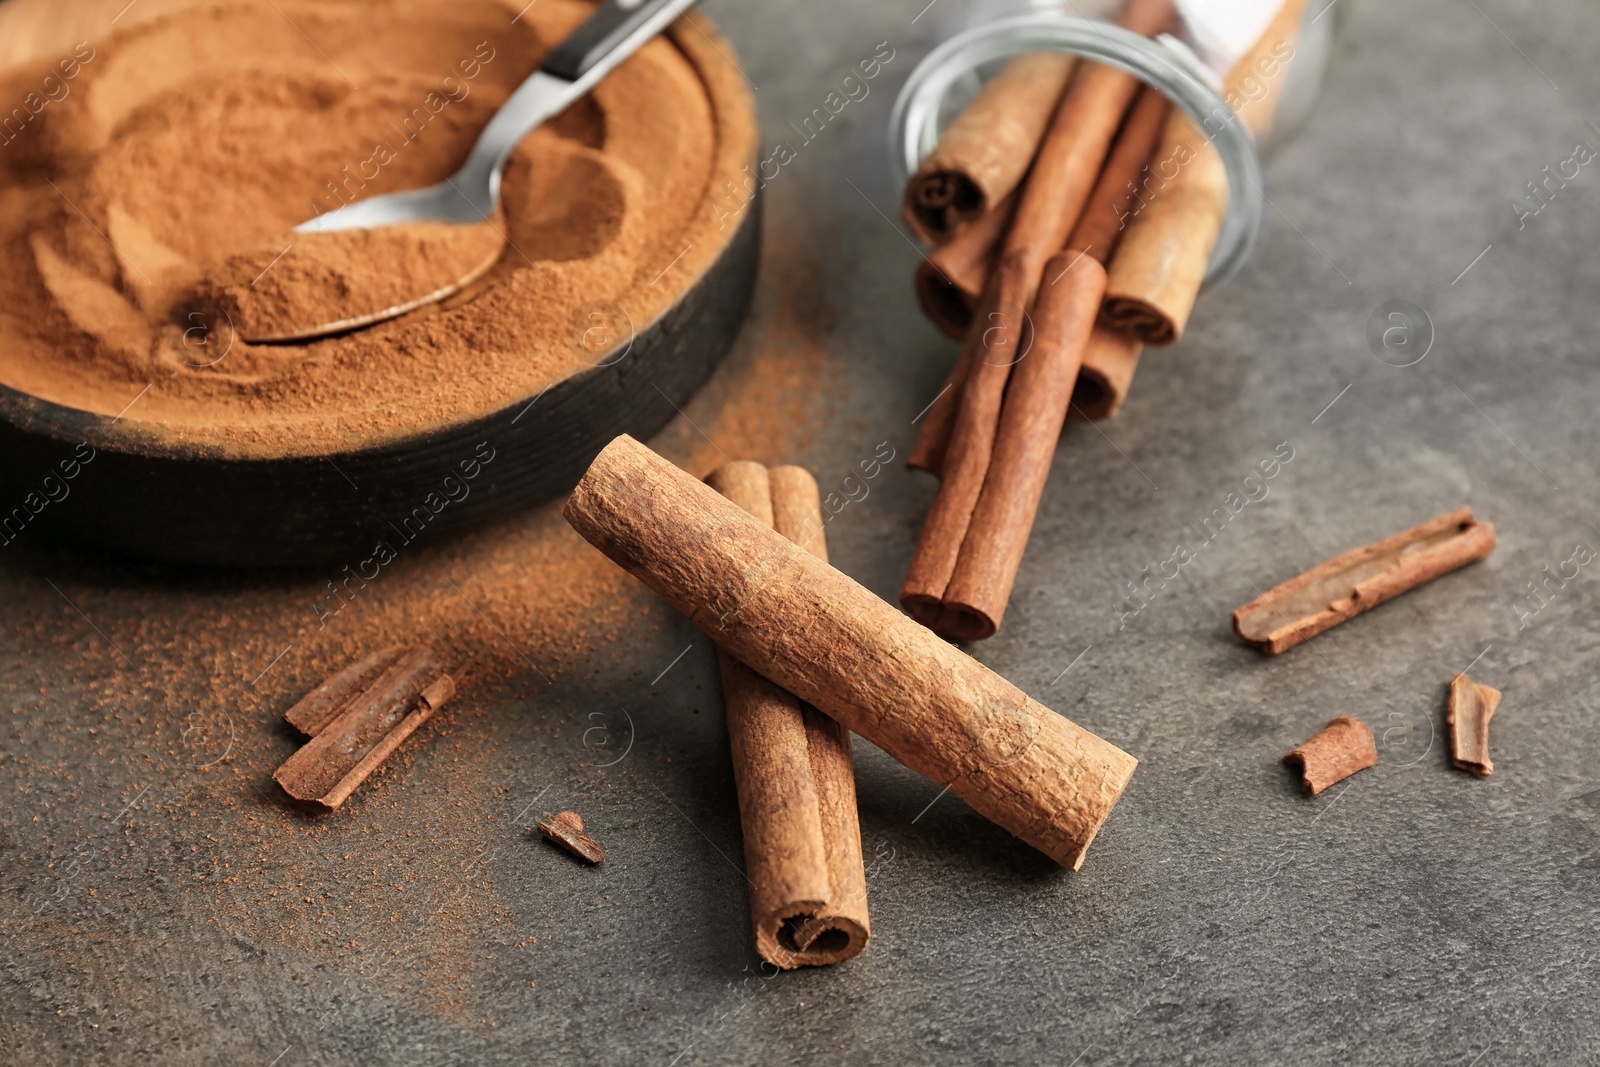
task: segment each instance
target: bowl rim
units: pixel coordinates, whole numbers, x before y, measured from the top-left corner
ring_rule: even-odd
[[[276,449],[173,435],[163,423],[128,415],[145,393],[141,392],[116,417],[44,398],[0,381],[0,419],[17,431],[70,444],[85,442],[98,450],[152,459],[250,464],[404,453],[417,444],[517,412],[516,418],[546,397],[556,400],[583,388],[584,383],[616,361],[616,349],[657,326],[700,286],[757,213],[745,206],[738,224],[709,230],[723,239],[706,243],[693,258],[696,272],[643,326],[631,327],[629,339],[596,356],[590,365],[577,367],[535,389],[511,397],[500,406],[461,410],[423,426],[398,427],[354,442],[329,438],[322,447],[281,446]],[[722,180],[738,174],[759,157],[760,129],[743,70],[712,21],[702,13],[690,9],[666,31],[675,47],[685,54],[710,96],[717,119],[718,145],[701,206],[715,205]],[[749,145],[729,144],[728,133],[745,131]]]

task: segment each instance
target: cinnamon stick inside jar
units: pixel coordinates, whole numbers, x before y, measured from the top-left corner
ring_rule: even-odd
[[[840,962],[861,952],[870,937],[865,880],[848,731],[721,650],[718,657],[743,830],[746,870],[755,943],[761,957],[783,969]],[[731,462],[711,474],[706,483],[754,517],[826,562],[819,493],[812,475],[797,466],[768,469],[754,462]]]
[[[1149,164],[1171,107],[1159,90],[1146,87],[1130,110],[1068,247],[1085,251],[1103,265],[1109,262],[1141,190],[1150,186]],[[924,314],[948,335],[961,340],[967,332],[1013,205],[1007,202],[919,261],[913,282]],[[1114,415],[1126,397],[1143,345],[1111,330],[1099,330],[1085,350],[1070,410],[1072,417],[1097,421]],[[932,461],[943,456],[930,439],[924,452],[913,452],[906,465],[938,473]],[[952,409],[948,412],[930,410],[925,418],[942,426],[945,438],[953,418],[954,400],[936,402]]]
[[[1147,344],[1166,345],[1180,339],[1201,286],[1227,208],[1228,188],[1221,157],[1205,132],[1181,111],[1172,111],[1154,160],[1155,180],[1147,189],[1148,199],[1134,217],[1109,268],[1107,292],[1102,313],[1104,323]],[[1240,100],[1236,118],[1257,138],[1268,130],[1276,109],[1307,0],[1286,0],[1259,40],[1233,67],[1223,85],[1226,100]],[[1276,70],[1277,84],[1264,94],[1245,90],[1265,70]]]
[[[1075,65],[1075,57],[1053,52],[1022,54],[1012,58],[944,132],[937,145],[906,184],[903,213],[906,222],[922,240],[937,245],[954,237],[962,228],[984,215],[1015,189],[1026,172]]]
[[[987,283],[993,260],[998,253],[1015,209],[1015,198],[1009,197],[945,243],[920,259],[914,274],[913,285],[921,310],[942,332],[956,340],[964,339],[972,322],[975,307]]]
[[[979,812],[1063,865],[1076,869],[1137,764],[1131,756],[1030,699],[1014,685],[909,619],[856,582],[800,548],[630,437],[620,436],[603,450],[574,490],[563,515],[580,534],[677,608],[727,652],[908,766],[949,789]]]
[[[1000,625],[1032,527],[1083,354],[1098,313],[1105,275],[1099,261],[1079,253],[1061,252],[1046,265],[1046,279],[1034,311],[1033,347],[1016,367],[1005,400],[990,466],[933,628],[944,636],[959,640],[980,640],[992,636]]]
[[[925,421],[913,457],[938,457],[942,484],[927,517],[901,595],[901,603],[914,618],[933,626],[990,463],[1002,395],[1012,366],[1024,353],[1025,322],[1047,260],[1063,247],[1099,176],[1112,140],[1140,84],[1131,75],[1100,63],[1079,64],[1039,149],[1004,242],[1002,255],[967,340],[955,376],[963,376],[947,443],[939,449],[940,424]],[[1147,36],[1169,24],[1174,10],[1169,0],[1131,0],[1117,18],[1124,27]]]
[[[940,617],[945,589],[955,568],[960,548],[990,464],[993,442],[1011,366],[1026,354],[1030,340],[1025,329],[1032,278],[1029,264],[1021,253],[1013,253],[1002,263],[991,282],[992,295],[986,299],[987,312],[981,324],[974,327],[966,345],[967,372],[955,406],[950,435],[940,464],[941,484],[923,525],[900,597],[905,610],[925,626],[934,626]]]

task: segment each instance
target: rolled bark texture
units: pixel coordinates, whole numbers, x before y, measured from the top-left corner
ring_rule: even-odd
[[[1152,183],[1146,186],[1147,200],[1133,217],[1109,267],[1107,291],[1101,315],[1104,324],[1150,345],[1168,345],[1181,338],[1198,294],[1228,206],[1228,181],[1220,156],[1205,130],[1198,126],[1182,111],[1173,109],[1152,162]],[[1257,138],[1269,129],[1285,82],[1307,0],[1286,0],[1261,37],[1230,71],[1222,86],[1225,99],[1241,101],[1236,119]],[[1277,72],[1275,87],[1266,93],[1246,91],[1258,84],[1264,63]]]
[[[637,442],[624,434],[602,451],[573,491],[563,514],[580,535],[656,591],[731,654],[909,767],[954,792],[980,813],[1067,867],[1076,869],[1137,764],[1131,756],[1029,698],[1021,690]]]
[[[1268,654],[1280,654],[1338,624],[1447,573],[1489,556],[1496,544],[1494,525],[1476,520],[1470,507],[1462,507],[1380,541],[1345,552],[1271,589],[1235,611],[1232,622],[1237,636]]]
[[[1284,756],[1283,763],[1300,773],[1304,791],[1309,795],[1315,795],[1351,775],[1376,764],[1377,756],[1374,739],[1370,729],[1357,718],[1342,716],[1331,720],[1322,731]]]
[[[944,132],[938,143],[907,183],[903,213],[906,222],[921,239],[932,244],[944,243],[993,208],[1017,187],[1027,170],[1074,67],[1075,58],[1058,52],[1024,53],[1012,58]]]
[[[745,866],[755,944],[762,958],[784,969],[841,962],[862,952],[871,936],[849,735],[841,726],[721,650],[718,656],[744,839]],[[826,561],[819,494],[814,479],[804,469],[787,465],[770,471],[756,462],[730,462],[706,479],[709,485],[759,521]]]

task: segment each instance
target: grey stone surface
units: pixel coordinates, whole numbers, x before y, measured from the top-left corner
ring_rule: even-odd
[[[433,810],[478,815],[477,848],[417,859],[462,868],[448,899],[328,899],[351,946],[247,936],[217,915],[257,899],[248,881],[277,809],[252,798],[292,744],[270,722],[318,673],[307,663],[252,689],[266,656],[212,664],[210,691],[184,688],[184,628],[233,625],[292,635],[320,579],[254,581],[157,571],[27,544],[0,555],[0,686],[8,714],[0,757],[0,1058],[10,1063],[1002,1064],[1595,1062],[1599,1057],[1600,740],[1595,725],[1596,576],[1586,568],[1529,618],[1528,583],[1599,538],[1595,357],[1599,171],[1589,166],[1521,229],[1510,202],[1578,142],[1600,145],[1600,10],[1582,2],[1342,0],[1346,41],[1316,114],[1268,167],[1273,208],[1257,259],[1238,281],[1205,297],[1182,344],[1147,356],[1128,407],[1112,424],[1067,429],[1004,631],[973,652],[1026,690],[1144,761],[1079,874],[1067,874],[864,743],[857,750],[875,941],[846,966],[769,978],[757,968],[748,936],[738,822],[711,653],[701,640],[655,685],[650,680],[695,634],[662,606],[576,671],[491,710],[493,745],[432,736],[383,787],[415,805],[409,830],[426,835]],[[893,89],[960,14],[958,0],[857,4],[760,5],[710,2],[754,80],[769,141],[882,40],[896,49],[887,74],[767,190],[772,242],[817,276],[810,321],[848,386],[818,401],[826,428],[802,460],[827,484],[885,439],[903,450],[955,351],[917,318],[907,284],[916,253],[897,232],[881,143]],[[1271,660],[1232,639],[1230,610],[1310,563],[1467,502],[1500,530],[1495,556]],[[933,484],[895,468],[829,529],[834,562],[887,597],[895,595]],[[1335,714],[1356,714],[1379,734],[1380,765],[1315,799],[1302,798],[1276,760]],[[1120,586],[1165,557],[1283,441],[1295,458],[1146,608],[1118,623]],[[1450,675],[1468,666],[1506,696],[1492,728],[1496,775],[1477,781],[1448,767],[1442,705]],[[546,791],[583,813],[612,858],[589,871],[531,840],[518,812]],[[1425,307],[1438,333],[1427,359],[1404,370],[1380,363],[1363,340],[1370,312],[1393,298]],[[582,749],[589,714],[622,706],[639,716],[627,759],[601,768]],[[236,749],[220,769],[196,769],[221,738],[184,732],[186,701],[233,710]],[[330,823],[299,845],[317,863],[397,846]],[[770,342],[766,298],[728,373]],[[460,563],[446,545],[405,564],[417,571]],[[664,439],[681,453],[693,431],[679,424]]]

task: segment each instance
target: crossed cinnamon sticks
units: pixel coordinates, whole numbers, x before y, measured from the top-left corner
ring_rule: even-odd
[[[689,618],[729,656],[968,802],[974,809],[1065,866],[1076,869],[1137,764],[1131,756],[1039,704],[1006,680],[916,623],[810,551],[624,434],[602,450],[572,493],[563,514],[578,533]]]
[[[1086,61],[1075,63],[1046,122],[1039,118],[1062,67],[1025,54],[1013,60],[957,121],[907,186],[906,219],[923,235],[941,242],[917,271],[918,302],[943,331],[965,338],[961,356],[928,412],[907,464],[942,478],[900,596],[910,615],[949,639],[975,640],[991,636],[999,628],[1033,522],[1058,434],[1067,414],[1098,420],[1115,412],[1125,397],[1144,343],[1168,344],[1181,335],[1226,210],[1227,190],[1219,156],[1203,132],[1156,91],[1116,68]],[[1239,61],[1224,90],[1277,57],[1295,34],[1305,0],[1286,0],[1259,43]],[[1175,14],[1170,0],[1128,0],[1116,21],[1146,37],[1166,28]],[[1237,119],[1257,133],[1269,125],[1279,94],[1246,94]],[[1032,159],[1027,166],[996,167],[991,152],[997,143]],[[1039,129],[1036,148],[1018,141],[1023,130]],[[1157,167],[1179,155],[1176,172]],[[985,123],[997,131],[990,142],[981,137]]]

